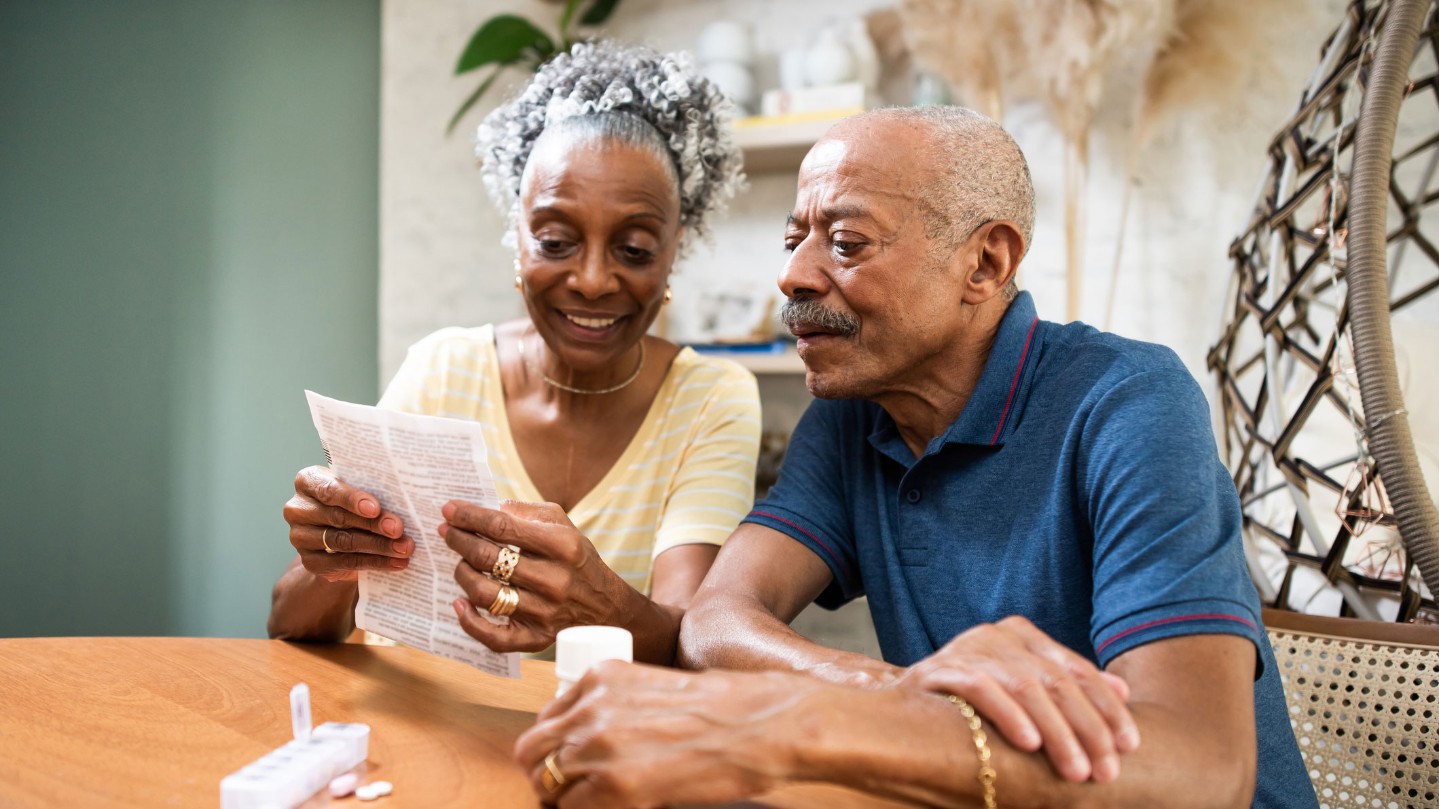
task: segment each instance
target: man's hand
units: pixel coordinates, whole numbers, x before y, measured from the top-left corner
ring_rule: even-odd
[[[608,661],[592,669],[580,682],[540,713],[537,724],[521,736],[515,746],[515,760],[530,775],[538,796],[561,807],[633,809],[674,804],[707,804],[741,800],[779,787],[793,763],[788,741],[803,733],[814,714],[805,699],[824,691],[838,692],[838,688],[802,675],[713,671],[699,674]],[[555,794],[544,785],[545,758],[551,754],[567,785]]]
[[[1126,704],[1130,692],[1125,680],[1098,670],[1092,663],[1052,639],[1023,617],[1014,616],[992,624],[981,624],[959,635],[934,654],[909,668],[896,685],[959,696],[971,704],[1012,746],[1029,753],[1043,749],[1056,770],[1066,781],[1108,783],[1119,777],[1119,755],[1134,751],[1139,745],[1138,728]]]

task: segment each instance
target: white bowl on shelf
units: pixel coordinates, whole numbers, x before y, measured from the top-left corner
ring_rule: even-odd
[[[696,50],[701,62],[733,62],[747,66],[751,64],[754,56],[752,41],[748,27],[741,23],[727,20],[721,20],[709,24],[700,33]]]

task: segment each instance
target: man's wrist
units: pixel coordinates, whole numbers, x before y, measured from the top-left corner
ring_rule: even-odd
[[[904,718],[910,710],[903,694],[891,689],[877,689],[857,692],[851,688],[824,684],[810,700],[813,709],[806,712],[806,720],[796,724],[794,736],[798,737],[793,753],[794,769],[792,780],[823,782],[864,789],[868,783],[888,771],[895,727],[905,727]]]
[[[839,685],[868,690],[886,688],[894,684],[902,675],[904,670],[887,663],[854,653],[841,653],[833,657],[805,667],[803,672],[822,680]]]
[[[825,702],[811,712],[816,717],[811,728],[798,730],[802,741],[793,780],[832,783],[879,796],[927,804],[952,804],[961,796],[982,796],[983,790],[979,775],[981,765],[966,718],[942,696],[912,689],[892,688],[856,692],[852,689],[826,686]]]

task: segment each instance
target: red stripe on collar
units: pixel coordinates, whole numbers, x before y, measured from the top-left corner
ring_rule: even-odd
[[[1018,384],[1028,351],[1039,320],[1037,314],[1030,326],[1026,339],[1012,382],[1006,402],[994,434],[989,443],[992,447],[996,443],[1004,426],[1017,389]]]

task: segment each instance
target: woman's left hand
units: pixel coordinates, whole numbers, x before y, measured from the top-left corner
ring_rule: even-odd
[[[535,652],[551,646],[558,630],[577,625],[627,626],[635,598],[643,598],[604,563],[597,551],[557,504],[504,501],[498,511],[462,501],[450,501],[441,508],[446,521],[439,526],[439,535],[462,557],[454,576],[469,600],[457,599],[452,605],[465,632],[495,651]],[[503,585],[491,576],[504,546],[513,546],[521,552],[508,584],[518,593],[518,604],[507,625],[491,623],[475,609],[489,609]]]

